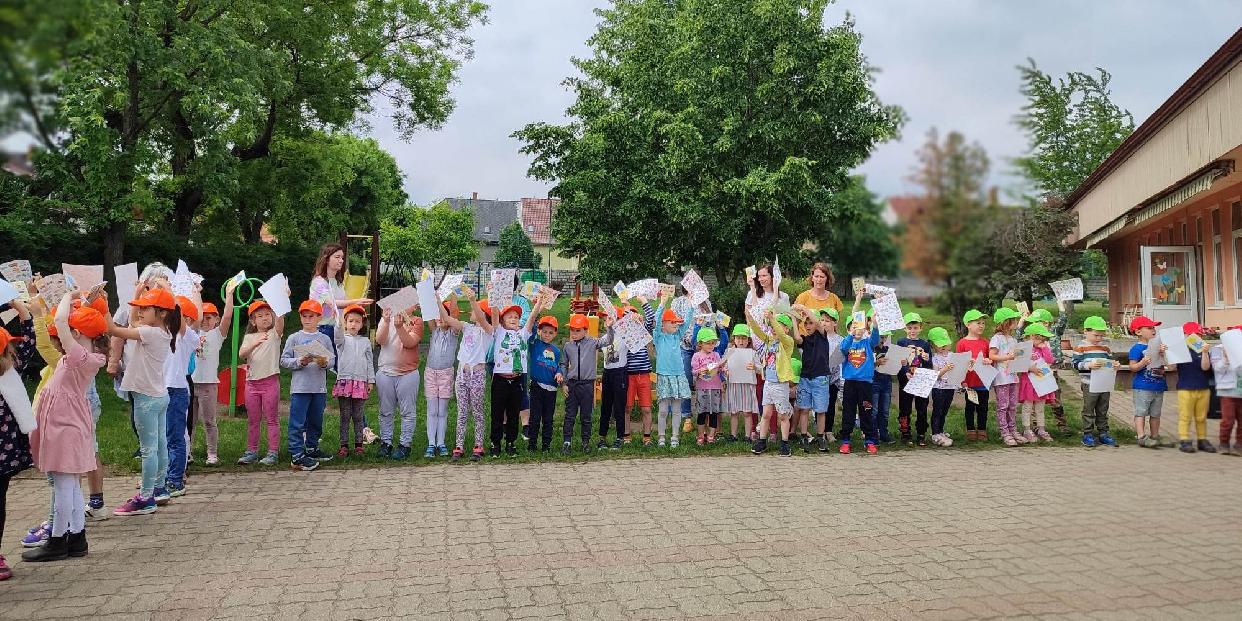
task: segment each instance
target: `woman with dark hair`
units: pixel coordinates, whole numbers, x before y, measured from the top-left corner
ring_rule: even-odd
[[[337,317],[341,310],[352,305],[366,306],[374,301],[368,298],[348,299],[343,286],[344,269],[346,258],[346,251],[343,245],[331,243],[323,246],[316,261],[309,291],[309,299],[321,304],[323,312],[318,328],[319,332],[325,334],[334,344],[335,357],[335,326]]]
[[[756,300],[775,295],[776,301],[789,305],[790,301],[787,293],[776,291],[771,264],[766,263],[757,267],[755,278],[747,280],[750,288],[747,299],[747,306]]]

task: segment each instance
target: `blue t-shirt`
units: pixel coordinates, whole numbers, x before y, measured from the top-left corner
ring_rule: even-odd
[[[532,335],[529,345],[530,365],[530,381],[554,387],[558,385],[555,376],[560,372],[561,351],[555,344],[543,342],[537,335]]]
[[[1210,370],[1204,371],[1201,367],[1202,355],[1191,350],[1192,361],[1188,363],[1181,363],[1177,364],[1178,377],[1175,387],[1179,390],[1205,390],[1210,388],[1209,377]]]
[[[846,335],[841,342],[840,348],[845,357],[842,374],[844,379],[869,382],[873,381],[875,374],[875,351],[880,345],[881,339],[878,330],[872,329],[869,337],[857,340],[851,335]]]
[[[1152,365],[1148,365],[1139,372],[1134,374],[1132,388],[1136,390],[1159,391],[1167,391],[1167,382],[1163,374],[1155,372]],[[1144,343],[1136,343],[1130,350],[1128,356],[1131,363],[1141,361],[1148,346]]]

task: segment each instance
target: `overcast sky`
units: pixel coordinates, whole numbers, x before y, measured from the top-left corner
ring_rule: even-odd
[[[1046,0],[1039,2],[1000,0],[840,0],[828,9],[828,23],[839,23],[849,11],[863,36],[862,51],[879,70],[874,87],[883,102],[902,106],[910,117],[901,140],[882,144],[859,170],[882,197],[914,191],[906,179],[929,128],[954,129],[983,144],[993,162],[992,184],[1012,186],[1007,160],[1022,153],[1026,141],[1011,123],[1022,104],[1015,67],[1032,56],[1043,70],[1055,74],[1103,67],[1112,73],[1114,100],[1142,122],[1242,24],[1242,3],[1217,0]],[[526,177],[528,161],[509,134],[531,121],[561,122],[571,98],[560,82],[574,72],[569,57],[589,54],[585,42],[599,22],[591,10],[606,3],[593,0],[491,0],[490,23],[475,30],[475,57],[464,65],[454,89],[458,109],[442,130],[419,133],[409,144],[398,140],[383,117],[372,119],[372,134],[394,155],[406,176],[405,188],[415,203],[426,204],[447,196],[468,196],[475,190],[484,198],[545,197],[549,187]]]

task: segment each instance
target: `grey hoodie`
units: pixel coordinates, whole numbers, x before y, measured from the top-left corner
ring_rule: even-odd
[[[565,341],[562,347],[563,351],[561,369],[566,381],[595,380],[597,376],[599,345],[599,340],[589,336],[584,336],[581,340],[575,341],[571,338]]]

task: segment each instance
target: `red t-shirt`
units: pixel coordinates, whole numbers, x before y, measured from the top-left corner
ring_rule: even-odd
[[[972,356],[976,361],[983,357],[987,357],[989,353],[989,347],[990,341],[985,338],[974,339],[969,337],[963,337],[957,343],[956,348],[956,352],[970,352]],[[983,388],[982,382],[978,375],[972,370],[967,373],[965,383],[967,387],[974,388]]]

